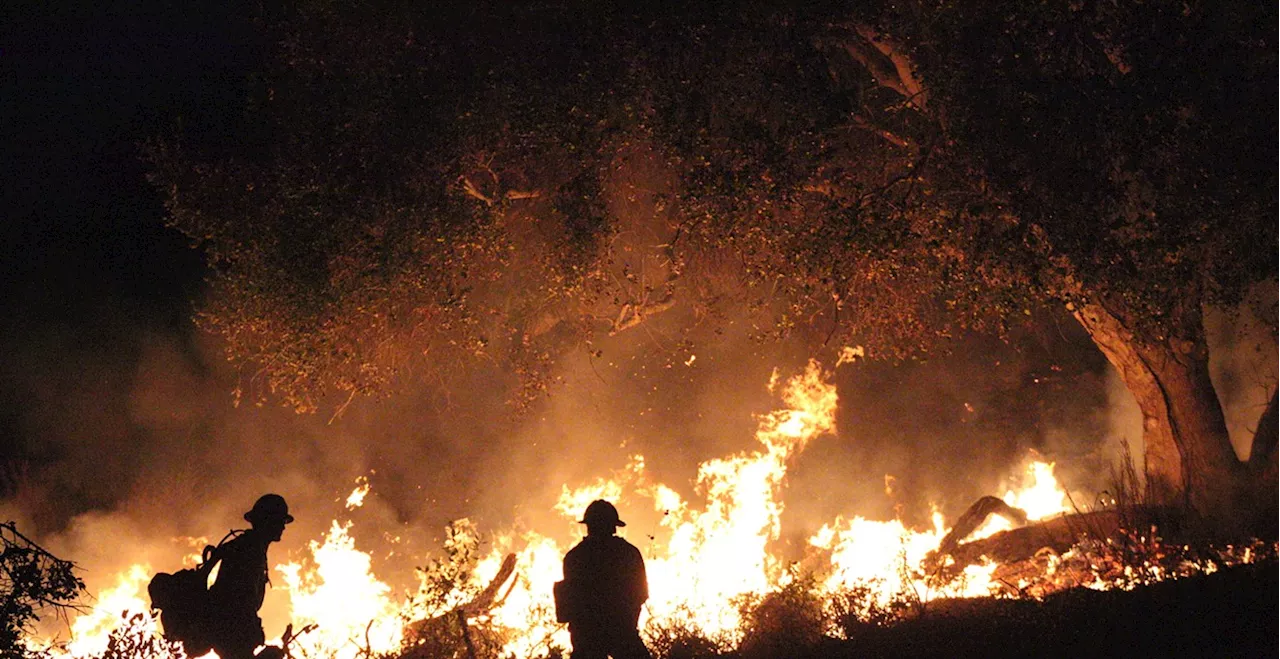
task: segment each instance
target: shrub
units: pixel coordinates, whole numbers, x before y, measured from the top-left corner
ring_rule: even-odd
[[[827,604],[827,614],[836,633],[844,639],[854,639],[871,629],[890,626],[907,618],[913,607],[911,599],[901,594],[886,603],[881,601],[876,584],[881,583],[877,580],[851,585],[832,594]]]
[[[51,611],[58,615],[76,607],[76,601],[84,592],[84,583],[74,574],[75,566],[70,562],[57,558],[20,533],[12,522],[0,523],[0,657],[23,657],[30,653],[23,640],[43,612]]]
[[[762,596],[746,596],[739,604],[742,620],[742,638],[740,653],[744,658],[794,656],[813,648],[823,639],[827,623],[826,607],[814,590],[812,578],[796,578],[786,586]]]
[[[651,620],[645,629],[646,643],[650,650],[657,659],[712,659],[724,656],[724,647],[726,642],[708,637],[702,630],[691,623],[694,617],[691,613],[679,612],[668,618],[669,622],[659,624]]]

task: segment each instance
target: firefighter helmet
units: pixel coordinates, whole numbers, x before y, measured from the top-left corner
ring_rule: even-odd
[[[277,494],[265,494],[256,501],[252,509],[244,514],[244,519],[252,524],[275,519],[283,520],[285,524],[294,522],[294,517],[288,513],[288,505],[284,498]]]
[[[587,508],[580,523],[592,526],[605,526],[611,524],[616,527],[622,527],[626,526],[625,522],[621,521],[617,510],[615,506],[607,501],[603,500],[595,500]]]

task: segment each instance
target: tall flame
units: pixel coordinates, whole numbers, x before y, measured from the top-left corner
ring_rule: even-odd
[[[399,607],[388,598],[391,588],[372,575],[370,555],[358,550],[349,534],[351,523],[343,524],[334,521],[323,542],[311,541],[310,546],[314,567],[306,571],[302,563],[288,563],[277,568],[282,575],[289,593],[295,625],[317,625],[314,636],[303,636],[301,643],[326,649],[337,656],[356,656],[362,648],[382,653],[399,646],[402,624],[397,617]]]

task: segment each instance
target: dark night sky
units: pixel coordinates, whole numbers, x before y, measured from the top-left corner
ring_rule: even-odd
[[[153,323],[181,323],[187,315],[183,303],[200,284],[199,259],[181,236],[163,226],[159,196],[147,185],[137,143],[179,121],[213,130],[233,117],[238,86],[247,62],[242,44],[236,42],[230,14],[199,3],[121,3],[121,8],[78,7],[68,3],[22,3],[7,6],[9,31],[0,47],[6,86],[3,109],[5,176],[4,197],[4,296],[9,307],[8,320],[34,324],[73,320],[106,304],[121,304]]]
[[[5,309],[0,329],[5,345],[29,344],[36,336],[72,326],[78,343],[104,351],[128,350],[127,334],[141,330],[180,331],[190,323],[190,301],[201,287],[202,261],[183,236],[164,226],[160,196],[147,183],[137,144],[179,121],[213,131],[232,118],[238,105],[237,90],[248,60],[243,38],[237,39],[230,3],[19,3],[6,5],[0,60],[5,89],[0,102],[3,130],[3,258],[0,293]],[[22,402],[11,381],[4,384],[2,413],[7,421]],[[15,432],[5,427],[6,450],[14,451]]]

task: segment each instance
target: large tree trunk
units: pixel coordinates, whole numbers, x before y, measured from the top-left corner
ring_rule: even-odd
[[[1259,420],[1251,446],[1251,450],[1248,459],[1249,469],[1259,473],[1275,468],[1277,444],[1280,439],[1280,428],[1278,428],[1278,398],[1280,389],[1272,394],[1273,395]]]
[[[1092,302],[1075,311],[1075,316],[1116,369],[1129,391],[1135,396],[1143,417],[1143,434],[1147,491],[1152,503],[1182,506],[1206,518],[1230,525],[1237,521],[1239,487],[1245,470],[1233,451],[1221,406],[1209,375],[1208,352],[1200,308],[1192,302],[1177,312],[1173,323],[1179,330],[1157,340],[1146,340],[1103,303]]]

